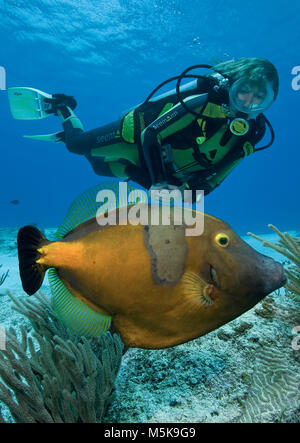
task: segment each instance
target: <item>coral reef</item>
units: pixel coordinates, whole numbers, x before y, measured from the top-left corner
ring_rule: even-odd
[[[239,421],[243,422],[292,422],[299,419],[299,405],[300,375],[293,369],[298,358],[296,353],[290,355],[282,349],[277,349],[273,346],[270,348],[264,347],[256,353],[256,364],[259,369],[252,374],[250,391],[244,401],[244,412]],[[251,233],[248,234],[258,240],[265,246],[269,247],[286,257],[288,261],[284,263],[288,281],[285,287],[287,296],[294,301],[300,302],[300,239],[287,233],[283,233],[270,223],[269,227],[274,230],[279,237],[279,243],[273,243]],[[272,298],[267,297],[254,312],[271,322],[275,318],[287,325],[295,325],[299,320],[299,308],[287,305],[283,308],[276,304]],[[281,411],[280,417],[277,412]]]
[[[243,407],[244,411],[239,421],[248,423],[275,422],[287,421],[287,417],[291,416],[299,406],[299,399],[300,377],[291,367],[290,360],[283,357],[282,351],[274,349],[262,348],[256,353],[256,364],[259,369],[254,372],[251,379],[250,390],[245,400]],[[278,411],[282,412],[278,417]]]
[[[7,405],[16,423],[74,423],[78,422],[93,423],[100,423],[110,398],[115,379],[119,369],[121,361],[123,345],[117,334],[106,333],[100,339],[88,339],[73,334],[55,318],[50,302],[40,293],[35,299],[22,298],[22,302],[10,295],[15,305],[14,309],[28,318],[34,330],[29,334],[23,325],[17,333],[12,327],[6,334],[6,349],[0,352],[0,376],[3,382],[0,383],[0,400]],[[0,411],[0,421],[5,421]]]

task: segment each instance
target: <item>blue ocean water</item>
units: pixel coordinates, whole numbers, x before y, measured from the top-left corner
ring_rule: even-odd
[[[76,96],[78,104],[76,111],[86,129],[91,129],[117,119],[121,111],[143,101],[155,86],[167,78],[180,73],[188,66],[200,63],[214,64],[218,61],[248,56],[267,58],[276,65],[280,76],[280,88],[278,100],[266,113],[274,128],[276,136],[273,146],[244,160],[222,185],[206,198],[205,211],[228,221],[238,233],[244,234],[248,231],[263,233],[268,231],[267,224],[272,222],[282,230],[299,228],[300,207],[299,202],[299,106],[300,92],[292,88],[292,68],[300,65],[299,50],[300,32],[299,27],[300,1],[253,0],[245,3],[235,0],[112,0],[108,1],[72,0],[0,0],[0,65],[6,72],[6,88],[17,86],[33,87],[51,93],[63,93]],[[40,121],[15,121],[10,114],[6,90],[2,89],[0,95],[1,194],[0,199],[1,211],[0,226],[21,226],[28,223],[36,223],[42,226],[55,226],[59,224],[72,200],[83,191],[101,180],[83,157],[72,154],[61,144],[39,142],[23,138],[23,134],[39,134],[60,131],[60,122],[53,116]],[[9,203],[18,199],[19,204]],[[268,134],[262,143],[268,141]]]

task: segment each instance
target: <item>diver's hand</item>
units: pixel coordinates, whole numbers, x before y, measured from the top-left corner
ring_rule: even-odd
[[[51,108],[47,110],[46,109],[46,113],[51,114],[58,115],[57,113],[62,107],[67,106],[73,110],[74,110],[77,105],[77,103],[74,97],[72,96],[68,96],[64,94],[54,94],[53,93],[52,98],[46,99],[44,99],[45,102],[51,104]]]

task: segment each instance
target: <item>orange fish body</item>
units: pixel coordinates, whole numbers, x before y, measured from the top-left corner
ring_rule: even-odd
[[[185,236],[185,225],[133,225],[99,226],[95,218],[81,224],[69,232],[59,242],[49,242],[43,237],[39,239],[35,266],[44,272],[50,268],[55,268],[58,277],[70,294],[92,310],[107,318],[111,318],[123,341],[127,346],[156,349],[177,345],[205,334],[230,321],[252,307],[266,295],[284,284],[285,280],[281,265],[255,251],[246,243],[224,222],[206,214],[204,218],[204,233],[199,236]],[[25,239],[37,235],[36,231],[28,231],[26,227],[20,233],[18,241],[19,247],[20,270],[24,289],[29,293],[25,280],[28,267],[22,265],[25,254],[22,249]]]

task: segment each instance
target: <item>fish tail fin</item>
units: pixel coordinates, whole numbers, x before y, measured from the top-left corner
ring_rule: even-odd
[[[50,243],[38,229],[32,226],[25,226],[19,230],[17,238],[18,249],[19,267],[20,275],[24,291],[29,295],[32,295],[39,290],[43,282],[47,266],[37,263],[37,261],[40,257],[39,248],[44,245]]]

